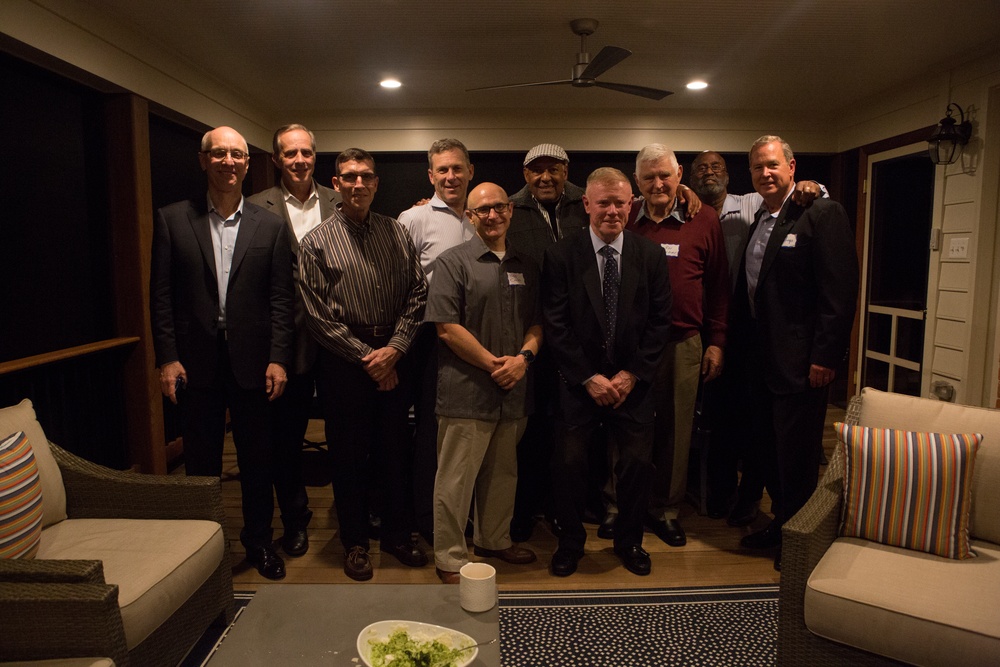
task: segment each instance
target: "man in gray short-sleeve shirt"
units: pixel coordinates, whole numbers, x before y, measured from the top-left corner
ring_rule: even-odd
[[[439,378],[436,405],[438,420],[438,462],[434,498],[434,553],[439,576],[445,583],[458,583],[458,571],[469,559],[463,530],[474,492],[476,497],[474,544],[476,555],[518,564],[534,562],[536,554],[511,542],[509,531],[517,480],[516,446],[524,430],[529,410],[527,370],[541,343],[541,317],[539,305],[539,270],[535,262],[508,244],[505,237],[510,221],[510,206],[506,193],[496,184],[484,183],[469,194],[468,213],[476,228],[476,237],[439,255],[429,294],[425,321],[435,323],[439,339]]]

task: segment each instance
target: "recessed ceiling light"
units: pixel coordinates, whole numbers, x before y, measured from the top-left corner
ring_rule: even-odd
[[[395,79],[386,79],[382,81],[381,80],[380,85],[385,88],[390,88],[392,89],[401,87],[402,84],[397,80]]]
[[[685,86],[690,90],[699,90],[704,89],[708,87],[707,83],[703,81],[692,81]]]

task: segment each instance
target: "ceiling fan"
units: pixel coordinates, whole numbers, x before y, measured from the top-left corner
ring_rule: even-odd
[[[572,78],[563,80],[524,83],[466,89],[470,91],[492,90],[510,88],[556,85],[571,85],[575,87],[587,88],[595,86],[655,100],[662,100],[673,92],[636,85],[598,81],[597,77],[621,62],[633,53],[621,47],[605,46],[592,60],[585,47],[585,39],[596,31],[599,23],[596,19],[583,18],[570,21],[571,30],[581,38],[581,48],[572,71]]]

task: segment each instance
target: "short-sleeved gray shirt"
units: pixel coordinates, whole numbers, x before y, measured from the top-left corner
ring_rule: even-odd
[[[477,236],[442,253],[437,260],[425,313],[425,322],[460,324],[495,356],[515,355],[520,351],[527,328],[541,323],[539,298],[540,288],[540,273],[536,264],[525,256],[519,255],[509,242],[502,261]],[[511,391],[504,390],[484,371],[459,358],[446,344],[439,342],[439,367],[436,414],[446,417],[491,420],[518,420],[530,413],[528,385],[531,381],[531,370]]]

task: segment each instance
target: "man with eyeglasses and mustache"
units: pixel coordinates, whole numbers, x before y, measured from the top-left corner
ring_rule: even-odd
[[[434,548],[437,573],[444,583],[459,583],[459,570],[469,560],[464,531],[470,503],[475,493],[474,550],[477,556],[497,558],[513,564],[527,564],[537,560],[533,551],[514,545],[509,534],[517,481],[516,447],[525,429],[530,405],[528,390],[530,365],[540,348],[542,333],[539,299],[540,280],[538,266],[505,239],[510,222],[510,204],[504,190],[491,182],[478,185],[469,196],[467,213],[476,227],[475,237],[442,253],[436,261],[435,277],[430,286],[425,321],[434,324],[439,340],[439,377],[436,408],[438,419],[438,466],[434,490]]]
[[[272,405],[284,392],[294,344],[292,258],[286,228],[280,217],[244,200],[240,189],[247,173],[249,157],[246,140],[230,127],[219,127],[203,135],[199,161],[208,178],[207,196],[169,205],[156,213],[153,236],[150,290],[151,323],[162,394],[181,407],[186,475],[221,476],[226,412],[228,408],[240,474],[244,528],[240,535],[248,563],[269,580],[285,577],[284,562],[273,548],[271,523],[273,511],[271,463]]]
[[[407,353],[423,316],[428,286],[411,238],[395,219],[370,211],[379,183],[372,155],[354,147],[338,154],[333,185],[343,199],[331,216],[302,239],[299,252],[300,284],[308,315],[308,326],[321,347],[318,385],[333,468],[333,488],[342,544],[345,549],[344,574],[358,582],[373,578],[368,536],[368,486],[378,485],[382,499],[380,539],[381,552],[392,554],[406,566],[421,567],[428,562],[425,553],[412,541],[411,451],[406,422],[410,403],[411,361]]]
[[[307,527],[312,516],[302,475],[302,449],[315,390],[315,370],[318,353],[317,347],[305,323],[305,306],[299,289],[297,255],[300,240],[331,214],[340,197],[334,190],[315,183],[313,176],[316,159],[315,137],[311,131],[298,123],[280,127],[273,136],[272,162],[280,171],[280,184],[247,198],[249,202],[256,204],[282,217],[287,227],[293,255],[293,278],[296,282],[294,315],[296,332],[295,357],[284,396],[275,404],[274,463],[274,486],[284,528],[281,545],[287,555],[296,557],[306,554],[309,546]]]

